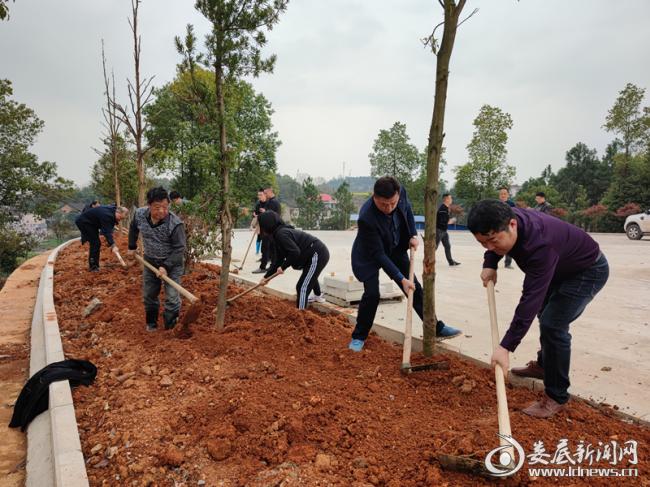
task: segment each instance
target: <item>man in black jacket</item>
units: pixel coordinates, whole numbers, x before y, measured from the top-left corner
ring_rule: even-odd
[[[409,259],[407,253],[409,247],[417,248],[419,243],[412,208],[404,189],[395,178],[386,176],[377,180],[374,187],[373,196],[366,201],[359,212],[358,231],[352,249],[352,267],[355,277],[364,284],[364,291],[359,307],[356,324],[349,347],[353,351],[360,352],[371,329],[380,300],[379,269],[383,269],[390,278],[400,286],[406,295],[409,289],[414,289],[414,308],[419,317],[423,318],[423,292],[417,277],[413,283],[406,277],[409,273]],[[446,325],[439,319],[436,332],[438,338],[444,339],[460,335],[461,331]]]
[[[133,255],[137,247],[137,238],[141,233],[144,252],[144,259],[158,269],[159,274],[167,276],[180,285],[184,267],[183,260],[186,243],[186,237],[183,223],[177,215],[169,211],[170,200],[167,191],[161,187],[150,189],[146,195],[148,206],[137,209],[129,229],[129,255]],[[159,298],[162,282],[156,273],[144,266],[143,271],[143,303],[145,308],[146,326],[147,331],[156,331],[160,304]],[[181,301],[178,291],[170,285],[165,283],[165,299],[163,316],[165,329],[172,329],[176,323],[181,309]]]
[[[101,205],[88,209],[82,213],[76,218],[75,222],[81,233],[81,243],[89,242],[90,247],[88,260],[89,264],[89,271],[94,272],[99,271],[100,253],[101,245],[99,234],[104,235],[108,246],[110,246],[114,253],[119,253],[119,250],[115,244],[113,237],[113,233],[115,225],[128,215],[128,209],[124,207],[118,207],[115,205]]]
[[[317,301],[321,302],[321,290],[317,279],[329,260],[329,252],[326,246],[317,238],[309,234],[284,223],[278,214],[273,211],[266,211],[260,215],[259,220],[260,230],[263,236],[272,239],[276,250],[276,257],[261,282],[266,283],[268,278],[278,271],[281,275],[289,266],[303,271],[296,285],[298,309],[305,309],[308,304],[310,294],[313,290]]]
[[[437,211],[436,228],[436,250],[442,240],[445,251],[445,256],[450,266],[456,266],[461,264],[453,259],[451,253],[451,248],[448,231],[448,223],[455,223],[455,219],[450,219],[450,215],[449,210],[452,203],[452,196],[448,193],[442,195],[442,203]]]
[[[275,254],[276,250],[273,240],[270,236],[262,236],[262,255],[260,263],[260,267],[256,270],[252,271],[253,274],[263,273],[267,273],[267,263],[269,262],[273,263],[276,258]],[[271,185],[267,185],[263,187],[265,199],[263,206],[259,210],[261,214],[267,211],[272,211],[281,216],[281,205],[275,196],[274,191]]]

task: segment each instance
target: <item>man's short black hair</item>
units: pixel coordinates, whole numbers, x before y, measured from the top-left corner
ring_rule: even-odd
[[[264,189],[264,187],[260,187],[258,190],[258,192],[264,192],[265,187]]]
[[[470,211],[468,216],[467,225],[468,229],[474,234],[488,235],[492,232],[500,232],[507,229],[511,219],[515,218],[515,213],[509,205],[499,200],[491,199],[486,199],[478,202]]]
[[[544,192],[540,191],[541,192],[537,192],[536,195],[536,196],[543,197],[545,198],[546,196]]]
[[[396,178],[389,176],[385,176],[378,179],[375,183],[373,190],[374,195],[379,197],[386,198],[391,198],[400,191],[400,185]]]
[[[449,193],[445,193],[442,195],[442,199],[444,199],[449,196],[451,196],[451,194]]]
[[[164,187],[160,186],[161,187],[157,187],[150,189],[147,193],[146,197],[148,205],[152,203],[165,200],[169,202],[169,195],[167,191]]]
[[[505,190],[509,193],[510,191],[508,187],[502,186],[504,187],[499,188],[499,191],[504,190]]]
[[[264,191],[268,189],[274,190],[273,189],[273,188],[272,184],[268,183],[263,186],[262,191]]]
[[[179,192],[174,190],[169,193],[169,197],[171,200],[175,200],[176,199],[181,198],[181,196]]]

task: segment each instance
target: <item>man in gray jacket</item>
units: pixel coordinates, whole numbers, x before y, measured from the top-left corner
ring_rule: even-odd
[[[170,200],[167,192],[162,186],[147,191],[147,206],[137,209],[129,229],[129,255],[135,254],[138,237],[141,233],[144,251],[144,259],[158,269],[160,274],[167,276],[179,284],[184,270],[183,257],[186,244],[186,237],[183,223],[175,214],[169,211]],[[157,274],[145,267],[143,271],[143,301],[145,309],[147,331],[156,331],[160,304],[159,297],[162,281]],[[168,284],[165,284],[165,299],[163,316],[165,329],[172,329],[177,322],[181,306],[181,301],[178,291]]]

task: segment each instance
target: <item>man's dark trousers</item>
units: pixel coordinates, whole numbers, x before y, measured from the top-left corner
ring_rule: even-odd
[[[261,250],[262,254],[260,264],[260,268],[265,269],[268,263],[273,263],[275,260],[275,245],[271,237],[266,236],[262,237],[262,241]]]
[[[364,282],[364,290],[359,307],[356,326],[352,335],[352,339],[366,340],[374,321],[376,313],[380,300],[379,271],[373,277]],[[396,265],[404,276],[408,278],[410,261],[406,251],[396,249],[389,257]],[[413,294],[413,308],[421,319],[423,319],[423,290],[416,276],[415,283],[416,288]],[[438,321],[436,333],[440,332],[444,325],[442,321]],[[394,280],[398,287],[403,292],[402,282]]]
[[[90,225],[78,224],[77,225],[81,233],[82,244],[86,241],[88,241],[90,247],[88,260],[90,270],[99,268],[101,245],[98,228]]]
[[[445,252],[446,259],[450,265],[454,263],[451,253],[451,247],[448,232],[447,230],[442,230],[438,228],[436,231],[436,250],[441,241],[442,241]]]
[[[571,336],[569,332],[569,325],[583,313],[587,305],[606,283],[609,275],[609,266],[606,258],[602,253],[595,263],[589,268],[571,277],[549,287],[542,310],[539,314],[541,349],[538,353],[538,363],[544,370],[544,382],[546,395],[562,405],[569,400],[568,388],[570,385],[569,376],[571,347]]]

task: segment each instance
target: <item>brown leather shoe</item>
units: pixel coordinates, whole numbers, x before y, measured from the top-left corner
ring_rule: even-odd
[[[544,371],[542,367],[538,365],[537,361],[533,360],[529,361],[525,367],[519,367],[511,368],[511,372],[516,375],[522,377],[534,378],[542,380],[544,379]]]
[[[560,404],[546,395],[545,393],[541,400],[534,403],[522,410],[526,414],[533,417],[542,418],[549,418],[566,408],[566,404]]]

